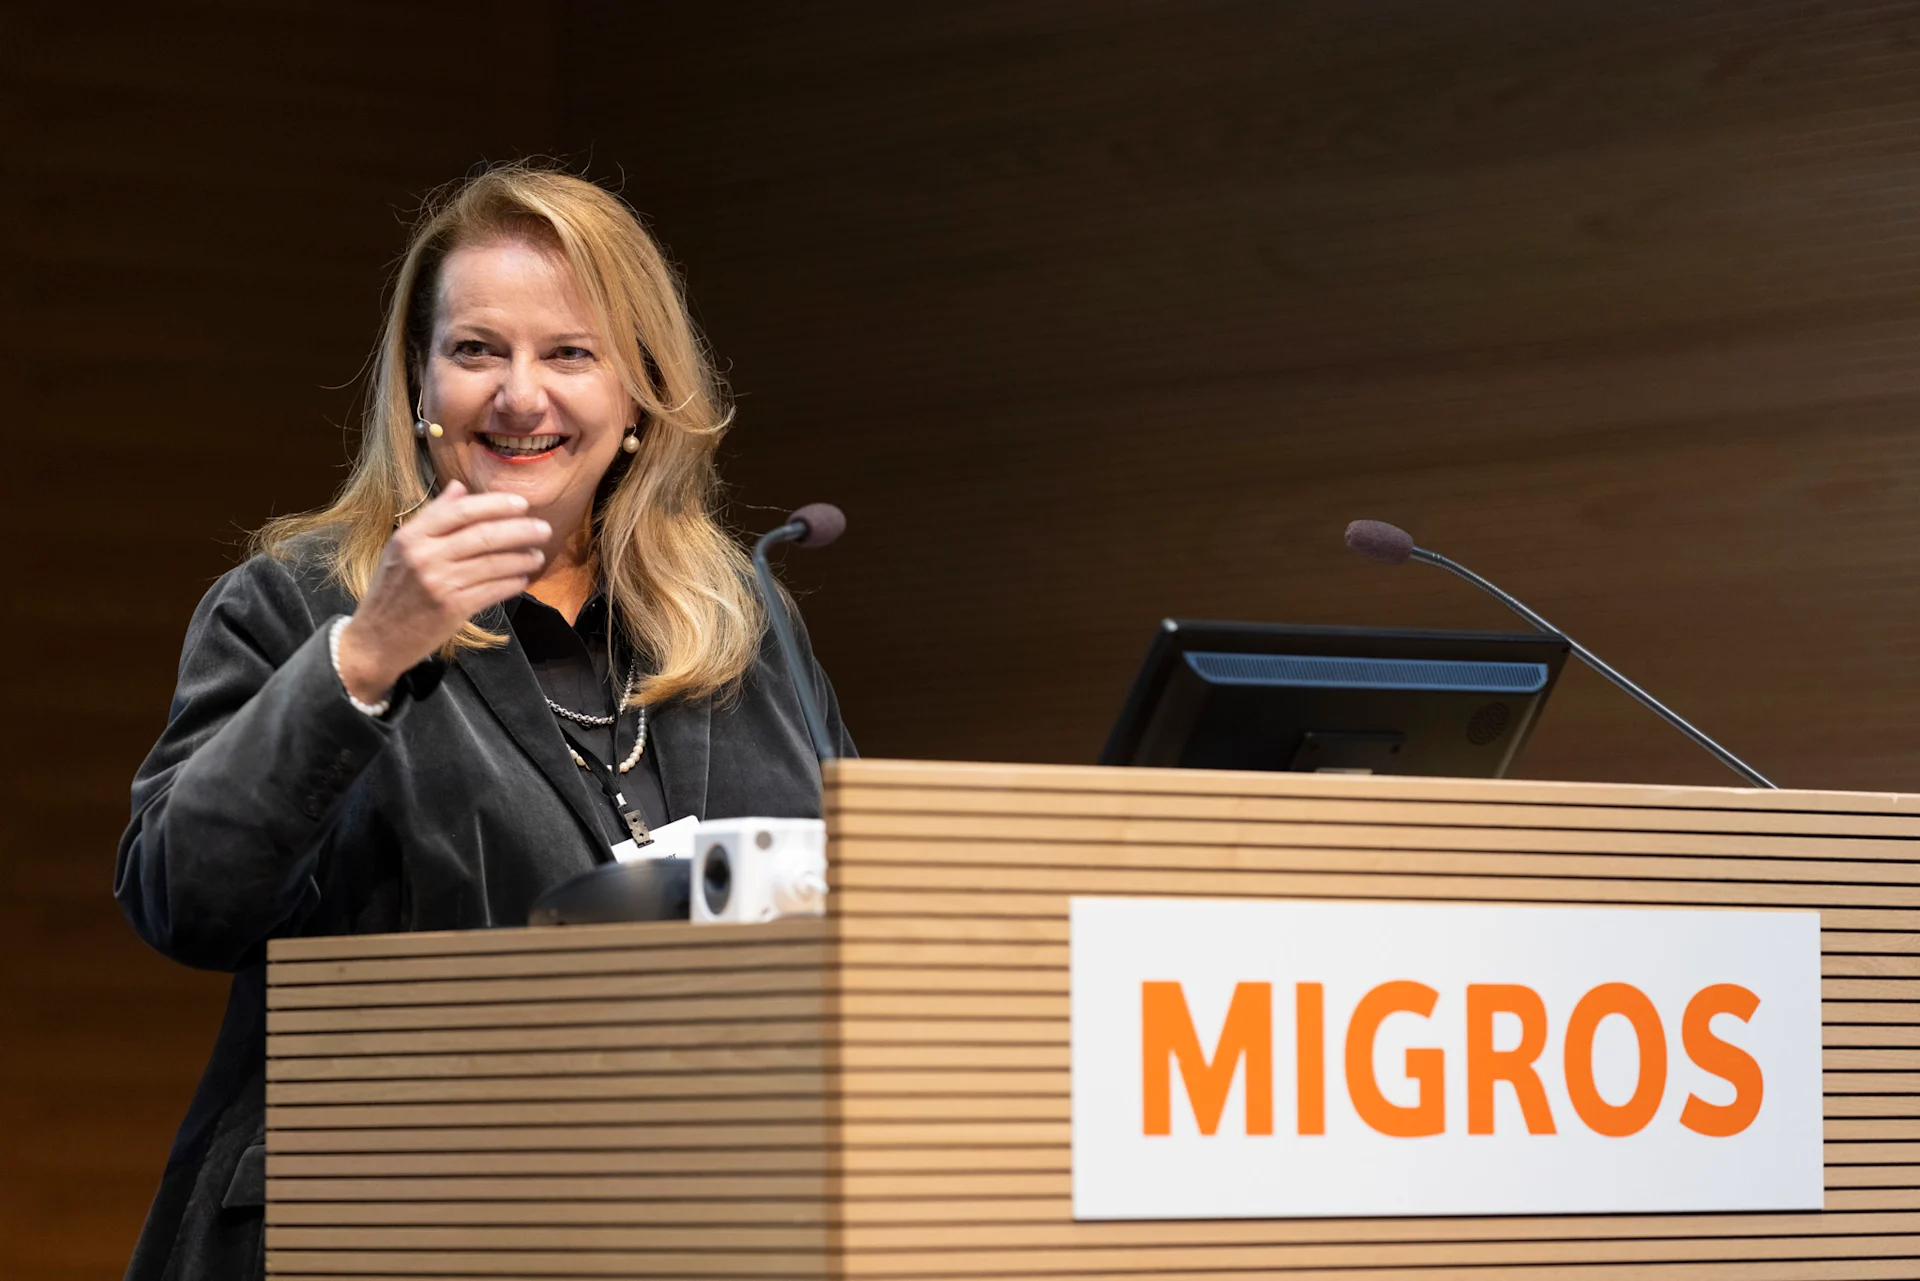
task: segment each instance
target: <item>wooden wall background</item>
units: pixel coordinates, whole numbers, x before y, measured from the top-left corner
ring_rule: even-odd
[[[1501,611],[1438,573],[1365,567],[1338,547],[1347,518],[1382,516],[1502,581],[1788,785],[1902,790],[1920,785],[1920,432],[1920,3],[1624,0],[1598,7],[1491,0],[984,0],[966,5],[632,6],[572,0],[445,9],[423,4],[201,4],[10,19],[6,28],[7,392],[21,401],[5,511],[27,582],[14,607],[0,936],[7,1029],[0,1052],[0,1273],[61,1279],[118,1275],[216,1024],[224,984],[146,954],[107,897],[128,778],[163,720],[180,632],[196,599],[263,515],[318,502],[341,475],[352,389],[412,198],[479,159],[548,151],[622,184],[687,268],[697,306],[742,398],[728,469],[748,528],[816,496],[842,502],[853,527],[834,551],[792,563],[818,643],[869,755],[1088,761],[1159,616],[1507,627]],[[1720,782],[1718,769],[1596,679],[1571,671],[1522,765],[1537,777]]]
[[[234,562],[246,530],[270,514],[316,504],[343,478],[351,388],[380,318],[380,290],[418,194],[483,158],[552,146],[556,17],[538,6],[467,5],[457,28],[441,6],[364,0],[274,2],[23,8],[0,31],[20,107],[3,194],[20,258],[1,274],[20,309],[7,353],[18,443],[7,463],[9,544],[26,554],[26,585],[10,611],[6,850],[0,862],[0,1135],[0,1277],[73,1281],[120,1277],[220,1019],[227,982],[162,960],[131,933],[110,896],[115,843],[127,820],[127,782],[164,723],[185,621],[213,578]]]

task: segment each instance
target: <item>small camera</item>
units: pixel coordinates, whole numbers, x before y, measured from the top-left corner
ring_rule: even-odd
[[[827,890],[824,821],[815,819],[733,818],[702,822],[697,830],[691,881],[691,919],[695,922],[759,922],[787,916],[824,914]]]

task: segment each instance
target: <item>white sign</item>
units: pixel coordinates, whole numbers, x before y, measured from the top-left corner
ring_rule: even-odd
[[[1302,902],[1076,898],[1071,904],[1072,1186],[1076,1219],[1529,1214],[1822,1209],[1823,1200],[1819,918],[1816,913]]]

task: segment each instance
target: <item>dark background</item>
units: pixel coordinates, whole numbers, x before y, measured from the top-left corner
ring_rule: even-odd
[[[10,1277],[117,1277],[214,1030],[225,984],[149,955],[119,919],[108,886],[131,773],[163,722],[182,630],[194,603],[264,516],[320,504],[343,476],[358,377],[416,197],[481,160],[547,153],[622,189],[673,252],[740,399],[726,467],[742,529],[820,496],[843,503],[853,526],[833,552],[792,564],[818,644],[867,755],[1090,761],[1160,616],[1507,628],[1499,608],[1435,571],[1365,567],[1339,548],[1346,519],[1379,515],[1501,580],[1788,786],[1901,790],[1920,777],[1916,501],[1920,494],[1920,4],[1484,0],[997,0],[991,3],[419,4],[339,0],[46,10],[0,23],[3,158],[7,548],[24,570],[10,600],[0,971],[0,1272]],[[1520,768],[1535,777],[1723,783],[1728,775],[1593,676],[1571,669]]]

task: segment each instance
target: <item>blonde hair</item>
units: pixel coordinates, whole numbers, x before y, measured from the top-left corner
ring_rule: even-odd
[[[254,535],[254,549],[284,559],[295,537],[323,532],[331,536],[331,573],[357,600],[364,595],[384,547],[400,519],[430,496],[413,431],[414,409],[432,330],[441,266],[454,249],[504,239],[526,240],[563,256],[609,344],[609,358],[644,419],[639,449],[624,466],[617,456],[591,518],[605,588],[618,626],[654,669],[635,690],[637,703],[701,697],[734,688],[755,660],[766,619],[744,553],[714,515],[719,491],[714,455],[732,412],[664,255],[625,203],[599,186],[571,175],[517,163],[496,167],[430,196],[400,267],[372,368],[357,460],[337,498],[325,509],[273,520]],[[443,649],[442,657],[506,642],[470,621]]]

